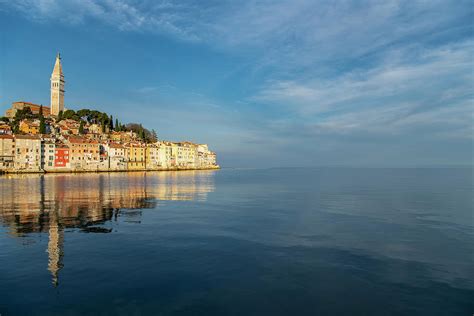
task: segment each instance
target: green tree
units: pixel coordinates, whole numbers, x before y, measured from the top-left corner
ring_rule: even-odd
[[[109,132],[113,131],[114,130],[113,117],[114,116],[110,115],[109,124]]]
[[[63,118],[63,111],[61,111],[63,110],[59,111],[57,118],[57,122],[61,121]]]
[[[24,119],[26,119],[33,118],[34,116],[30,108],[28,107],[26,107],[20,110],[17,110],[15,114],[15,120],[20,121]]]
[[[18,134],[19,132],[19,124],[18,122],[14,122],[13,124],[12,122],[12,130],[14,134]]]
[[[40,122],[39,131],[40,134],[46,134],[46,128],[45,119],[43,115],[43,108],[41,104],[39,111],[39,118]]]
[[[40,120],[39,133],[42,134],[46,134],[46,127],[45,120],[43,115],[40,116]]]
[[[81,119],[79,115],[73,110],[65,110],[62,116],[63,119],[71,119],[77,121],[79,121]]]
[[[86,120],[90,123],[90,116],[91,110],[87,109],[80,109],[82,110],[78,110],[76,113],[81,119],[85,119]]]
[[[115,121],[115,131],[119,131],[119,123],[117,118]]]
[[[84,134],[84,122],[82,119],[80,122],[79,130],[79,134]]]
[[[154,143],[158,141],[158,139],[156,131],[153,129],[152,128],[151,134],[150,141]]]

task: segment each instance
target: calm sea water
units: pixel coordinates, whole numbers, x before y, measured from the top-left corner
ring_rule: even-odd
[[[374,169],[328,168],[315,169],[219,170],[221,171],[7,176],[0,177],[0,315],[202,315],[472,315],[474,311],[473,169]]]

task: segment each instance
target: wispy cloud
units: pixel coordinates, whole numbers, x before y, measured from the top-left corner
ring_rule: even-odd
[[[418,128],[424,125],[446,129],[447,127],[455,129],[468,127],[471,123],[474,79],[472,73],[472,53],[474,46],[471,40],[463,43],[441,47],[435,50],[423,51],[416,56],[408,51],[385,55],[385,61],[380,63],[377,67],[343,73],[338,76],[297,81],[271,81],[264,85],[259,93],[253,98],[258,102],[268,103],[289,108],[312,123],[310,125],[319,132],[353,133],[357,131],[388,132],[393,133],[408,132],[408,128]]]

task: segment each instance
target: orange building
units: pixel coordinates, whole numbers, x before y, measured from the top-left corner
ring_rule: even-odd
[[[69,137],[67,141],[69,146],[70,152],[69,150],[70,162],[71,168],[82,169],[97,169],[100,161],[100,145],[97,141],[91,140],[81,137]]]

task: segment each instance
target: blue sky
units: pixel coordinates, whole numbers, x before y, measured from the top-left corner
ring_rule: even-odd
[[[234,167],[319,166],[336,165],[359,166],[416,166],[473,164],[473,142],[473,7],[471,1],[329,1],[299,0],[264,1],[216,1],[20,0],[16,1],[0,0],[0,111],[6,110],[13,101],[21,100],[49,105],[49,80],[56,52],[61,51],[66,82],[66,107],[73,109],[92,108],[107,112],[125,122],[142,122],[146,127],[155,129],[162,140],[187,140],[209,144],[217,153],[221,165]]]

